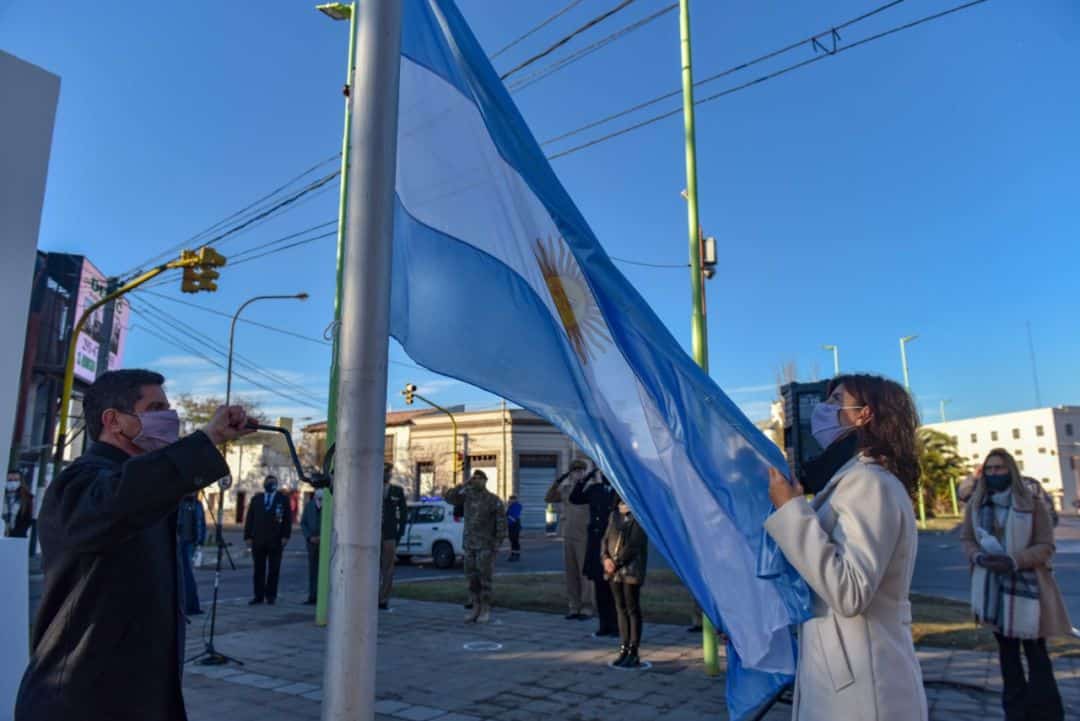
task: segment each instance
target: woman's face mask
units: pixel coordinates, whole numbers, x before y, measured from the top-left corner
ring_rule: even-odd
[[[814,407],[811,417],[811,433],[821,447],[826,448],[852,428],[852,426],[846,426],[840,421],[839,414],[841,410],[857,410],[865,406],[851,405],[846,406],[835,404],[831,402],[821,402]]]
[[[626,515],[630,513],[631,511],[630,507],[625,503],[618,503],[618,509],[621,514]]]

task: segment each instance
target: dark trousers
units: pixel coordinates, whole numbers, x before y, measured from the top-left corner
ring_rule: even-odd
[[[508,523],[508,533],[512,552],[516,553],[520,552],[520,545],[521,523]]]
[[[253,547],[252,552],[254,567],[254,599],[259,600],[275,600],[277,596],[281,562],[282,558],[282,549],[279,545],[275,547]]]
[[[307,546],[309,574],[309,600],[315,600],[317,596],[319,557],[319,544],[307,541]]]
[[[181,541],[180,545],[181,561],[184,581],[185,615],[197,614],[201,612],[196,583],[193,572],[194,543]]]
[[[999,657],[1003,681],[1003,691],[1002,700],[1006,721],[1063,721],[1065,717],[1063,705],[1047,650],[1045,639],[1023,640],[995,635],[999,648]],[[1025,679],[1021,657],[1021,645],[1028,661],[1028,675]]]
[[[622,644],[635,647],[639,646],[643,622],[640,604],[641,584],[611,582],[610,586],[614,601],[620,636]]]
[[[606,580],[594,581],[596,604],[596,609],[598,620],[598,633],[603,634],[615,631],[618,627],[618,620],[616,612],[615,601],[611,586]]]

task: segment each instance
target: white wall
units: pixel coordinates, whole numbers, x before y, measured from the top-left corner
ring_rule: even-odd
[[[3,95],[3,108],[0,112],[0,252],[0,332],[6,341],[0,345],[0,447],[5,457],[11,447],[22,361],[31,288],[59,88],[60,78],[0,50],[0,88]]]
[[[1077,493],[1076,483],[1069,468],[1068,453],[1074,442],[1080,441],[1080,408],[1074,407],[1037,409],[929,424],[925,427],[956,437],[958,450],[970,466],[977,466],[993,448],[1003,448],[1011,453],[1021,465],[1022,473],[1041,482],[1043,486],[1066,510],[1070,510]],[[1074,433],[1072,437],[1064,436],[1066,418],[1072,418]],[[1014,438],[1014,430],[1019,433],[1019,438]],[[1080,445],[1075,452],[1080,453]]]

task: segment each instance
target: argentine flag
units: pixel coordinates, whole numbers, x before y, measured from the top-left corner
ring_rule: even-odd
[[[404,0],[396,179],[391,316],[391,333],[416,363],[490,391],[542,415],[570,436],[607,474],[636,513],[654,546],[663,553],[713,622],[728,634],[728,705],[735,719],[744,716],[788,681],[796,669],[791,625],[807,617],[807,588],[790,568],[767,580],[756,573],[765,519],[772,508],[767,495],[767,467],[785,467],[783,456],[697,366],[613,264],[553,172],[499,78],[452,0]]]

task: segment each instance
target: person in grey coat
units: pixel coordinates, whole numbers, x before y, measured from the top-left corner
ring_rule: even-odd
[[[615,505],[601,543],[601,557],[605,579],[609,582],[614,601],[621,644],[619,655],[612,665],[616,667],[633,668],[640,666],[639,649],[643,623],[640,599],[641,590],[646,576],[648,541],[646,534],[627,504],[615,493]]]
[[[309,593],[305,605],[312,605],[316,603],[317,593],[322,504],[323,493],[322,489],[317,489],[303,510],[301,517],[301,528],[307,549],[309,576]]]
[[[818,404],[812,415],[811,431],[825,451],[854,437],[849,457],[816,466],[822,478],[802,478],[809,488],[825,482],[811,503],[803,494],[803,487],[771,469],[769,493],[777,510],[766,522],[765,529],[813,591],[812,617],[801,626],[793,718],[798,721],[927,721],[928,712],[921,671],[913,646],[909,595],[918,544],[917,529],[909,489],[918,481],[919,469],[916,441],[917,415],[911,396],[898,383],[876,376],[848,375],[835,377],[828,386],[828,401]]]

